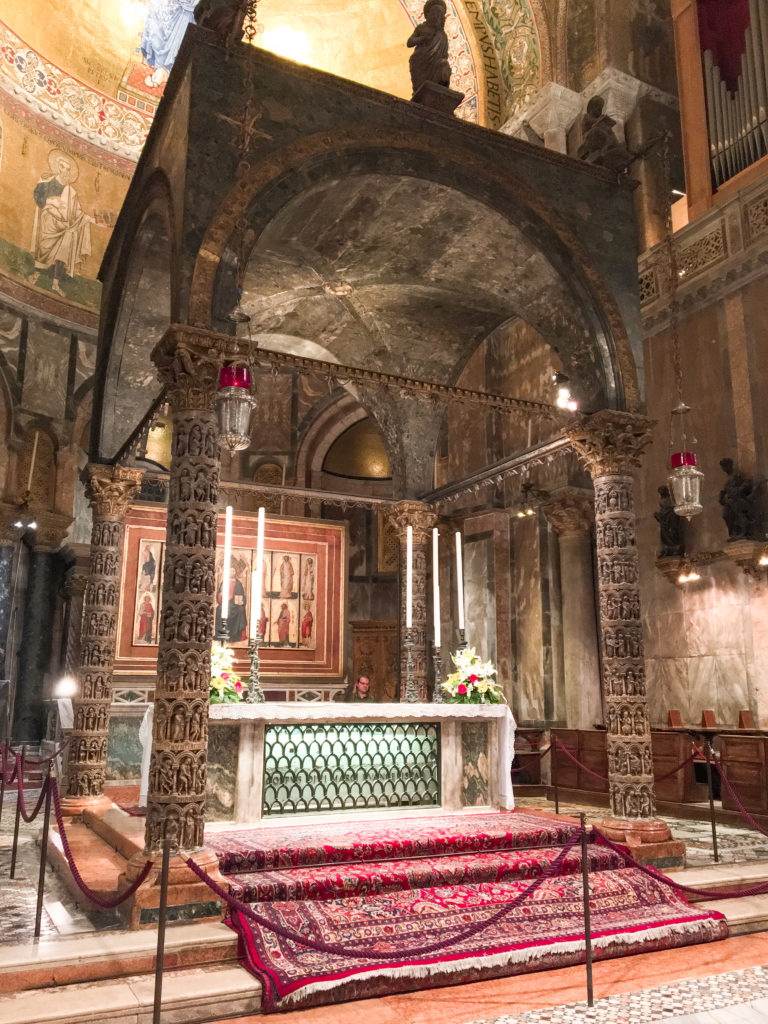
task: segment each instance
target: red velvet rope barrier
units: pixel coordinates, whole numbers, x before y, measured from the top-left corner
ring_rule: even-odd
[[[93,903],[103,909],[114,909],[124,902],[135,893],[148,876],[153,866],[153,860],[147,860],[140,874],[130,886],[114,900],[107,900],[98,893],[88,887],[82,878],[73,858],[65,830],[61,808],[59,789],[55,779],[51,779],[53,801],[56,819],[64,853],[75,881],[83,894]]]
[[[607,778],[592,770],[581,762],[565,747],[559,739],[556,739],[557,748],[567,755],[575,764],[597,779],[603,782],[608,782]]]
[[[7,763],[5,747],[2,752],[2,779],[3,787],[10,785],[18,779],[21,768],[21,754],[17,752],[14,755],[14,767],[9,777],[6,779]]]
[[[738,889],[730,889],[710,890],[685,885],[669,878],[657,869],[637,862],[625,847],[616,844],[606,837],[597,827],[593,825],[593,833],[599,841],[621,856],[626,863],[658,881],[681,892],[686,892],[712,899],[726,899],[757,895],[768,893],[768,882],[761,883],[755,886]]]
[[[753,816],[747,809],[736,792],[719,760],[714,760],[710,763],[713,763],[728,791],[736,804],[739,811],[754,829],[764,836],[768,837],[768,832],[763,828],[759,824]]]
[[[31,814],[27,814],[23,786],[19,786],[18,791],[18,796],[19,808],[21,816],[26,823],[31,823],[38,815],[42,807],[47,792],[52,782],[52,778],[49,774],[43,783],[39,797],[34,809]]]
[[[447,948],[474,935],[495,924],[519,904],[529,897],[545,880],[558,874],[567,854],[581,839],[584,829],[580,827],[574,833],[547,870],[500,910],[487,919],[448,939],[412,950],[400,950],[392,953],[352,950],[336,943],[327,943],[322,940],[300,935],[272,922],[224,890],[191,857],[186,860],[187,866],[203,881],[234,911],[288,940],[327,953],[361,959],[397,960],[406,957],[421,956]]]
[[[59,748],[50,755],[39,759],[35,759],[27,758],[26,763],[28,766],[35,767],[39,767],[43,765],[49,764],[63,753],[63,752],[68,746],[71,740],[72,739],[68,737],[61,745]]]
[[[516,752],[516,757],[534,757],[540,759],[551,751],[551,744],[549,746],[542,750],[537,752],[532,751]],[[510,770],[513,775],[520,772],[529,770],[525,767],[521,766]]]
[[[681,770],[695,758],[693,752],[689,757],[675,768],[661,776],[654,776],[654,780],[656,783],[664,781],[672,776]]]

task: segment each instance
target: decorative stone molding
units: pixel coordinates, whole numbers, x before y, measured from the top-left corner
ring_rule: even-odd
[[[427,595],[427,570],[431,541],[431,530],[437,523],[437,515],[430,506],[418,501],[406,500],[387,510],[387,516],[400,541],[401,636],[405,636],[406,622],[406,528],[410,525],[413,531],[412,600],[413,678],[421,703],[428,700],[427,624],[428,620]],[[406,672],[407,652],[401,644],[401,699],[404,699]]]
[[[125,516],[142,479],[142,470],[91,464],[87,468],[86,491],[93,513],[89,570],[82,607],[78,685],[78,697],[73,701],[74,725],[70,742],[67,781],[68,809],[74,809],[71,802],[101,796],[106,769],[107,742],[112,695],[112,680],[116,641],[124,526]]]
[[[546,148],[563,153],[567,153],[567,133],[585,106],[584,101],[580,94],[554,82],[547,82],[534,97],[500,128],[503,133],[526,140],[525,124],[527,124],[542,139]]]
[[[579,417],[567,430],[574,449],[589,470],[593,480],[608,475],[614,476],[631,475],[632,470],[640,466],[642,456],[652,439],[651,430],[655,422],[641,415],[605,409],[590,416]]]
[[[170,326],[151,354],[161,382],[167,389],[167,401],[174,411],[189,410],[207,411],[213,409],[213,402],[218,386],[219,371],[224,363],[237,361],[238,357],[245,360],[248,355],[247,346],[234,337],[183,325],[174,324]],[[218,437],[215,444],[218,450]]]
[[[759,565],[760,558],[768,552],[768,543],[759,541],[745,540],[728,541],[725,546],[723,554],[741,568],[745,574],[754,578],[758,578],[767,572],[767,567]]]
[[[742,190],[728,201],[721,203],[676,232],[674,238],[675,258],[679,274],[675,297],[679,305],[677,314],[690,312],[713,303],[730,291],[742,287],[751,279],[765,275],[768,261],[768,186],[763,179]],[[644,325],[648,332],[660,330],[669,323],[670,311],[668,253],[666,243],[662,242],[639,257],[639,271],[641,302]]]
[[[541,505],[541,509],[551,526],[559,536],[590,533],[594,520],[594,493],[585,489],[573,487],[566,487],[552,493],[549,499]]]
[[[683,586],[686,584],[678,579],[681,574],[703,567],[724,556],[722,551],[709,552],[702,551],[678,557],[670,556],[657,558],[655,566],[673,585]]]
[[[54,552],[60,548],[73,521],[73,517],[60,513],[44,510],[35,509],[34,505],[30,510],[35,519],[37,527],[34,533],[35,541],[35,551]]]

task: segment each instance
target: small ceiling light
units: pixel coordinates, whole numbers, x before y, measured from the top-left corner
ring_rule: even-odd
[[[768,552],[763,552],[760,557],[758,561],[758,565],[762,567],[768,567]]]
[[[678,577],[678,583],[684,584],[697,581],[701,578],[699,573],[696,570],[694,566],[686,565]]]

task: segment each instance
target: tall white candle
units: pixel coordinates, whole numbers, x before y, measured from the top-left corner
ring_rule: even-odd
[[[413,584],[412,569],[413,553],[412,549],[413,545],[412,527],[408,525],[406,531],[406,628],[412,628],[412,596]]]
[[[28,475],[26,490],[27,492],[31,491],[32,484],[39,439],[39,431],[36,431],[34,439]]]
[[[463,630],[465,625],[464,620],[464,598],[463,575],[462,552],[462,535],[458,530],[455,535],[456,543],[456,559],[457,581],[458,615],[458,629]]]
[[[256,565],[252,577],[251,600],[251,637],[255,639],[257,632],[257,626],[261,613],[263,578],[264,550],[265,510],[262,506],[258,511],[257,545],[256,554]]]
[[[435,526],[432,531],[433,551],[433,608],[434,630],[434,641],[436,649],[441,646],[440,596],[439,579],[439,549],[438,530]]]
[[[225,531],[224,556],[222,586],[222,605],[221,614],[223,619],[228,619],[230,574],[231,562],[232,536],[232,506],[227,506],[225,517]]]

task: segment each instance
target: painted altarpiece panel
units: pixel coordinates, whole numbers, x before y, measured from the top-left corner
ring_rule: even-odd
[[[268,678],[340,678],[343,674],[346,559],[346,528],[342,523],[266,517],[263,589],[260,623],[263,640],[260,648],[262,677]],[[153,675],[156,667],[166,523],[166,509],[138,504],[129,511],[126,521],[116,664],[116,674]],[[247,650],[251,611],[252,569],[256,562],[257,515],[237,512],[233,517],[233,536],[227,624],[237,672],[247,675],[249,665]],[[224,515],[218,521],[214,617],[217,630],[220,626],[223,573]]]

